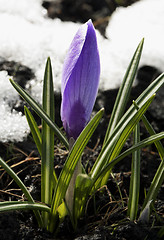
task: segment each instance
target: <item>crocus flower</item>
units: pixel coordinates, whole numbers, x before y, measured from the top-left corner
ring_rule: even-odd
[[[98,89],[100,74],[100,62],[96,36],[95,30],[91,20],[82,25],[77,32],[71,44],[66,57],[63,68],[62,80],[61,89],[62,94],[61,113],[61,117],[63,124],[63,126],[69,138],[72,137],[76,139],[90,119],[90,117],[95,101]]]

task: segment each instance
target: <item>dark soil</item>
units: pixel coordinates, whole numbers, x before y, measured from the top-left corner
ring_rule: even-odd
[[[63,21],[69,21],[85,23],[88,19],[92,19],[96,28],[105,36],[105,29],[108,23],[109,19],[111,15],[115,10],[118,6],[123,6],[125,7],[132,4],[133,3],[138,1],[140,0],[120,0],[122,1],[114,0],[75,0],[53,0],[55,1],[48,0],[44,0],[42,6],[46,8],[48,17],[52,18],[52,19],[56,18],[60,18]]]
[[[118,240],[128,240],[132,239],[139,240],[158,240],[158,231],[163,224],[164,208],[164,185],[160,190],[149,223],[145,224],[138,222],[130,222],[127,216],[127,206],[129,190],[131,161],[131,156],[122,161],[114,167],[113,173],[103,191],[98,191],[95,196],[95,203],[93,198],[89,199],[86,216],[79,220],[77,231],[75,233],[71,226],[69,218],[66,218],[64,222],[60,227],[58,234],[55,237],[46,231],[39,228],[32,211],[16,211],[8,213],[0,214],[0,240],[10,239],[25,240],[33,239],[38,240],[42,239],[45,240],[56,239],[65,240],[69,239],[80,240],[90,239],[97,240],[103,239]],[[39,154],[30,134],[26,141],[18,143],[0,143],[0,155],[15,171],[30,190],[32,195],[36,201],[40,201],[40,177],[41,167]],[[105,35],[105,25],[108,17],[118,5],[115,0],[109,1],[99,1],[87,1],[59,0],[57,1],[44,1],[43,5],[48,11],[48,15],[53,18],[59,17],[64,21],[68,20],[85,22],[89,17],[98,22],[99,30]],[[105,115],[85,150],[82,162],[89,172],[100,151],[102,143],[118,89],[115,89],[103,92],[99,92],[93,112],[97,112],[101,107],[105,107]],[[144,191],[148,189],[160,162],[159,157],[154,146],[143,149],[141,156],[141,172],[140,209],[144,199]],[[24,200],[24,196],[18,187],[6,173],[0,167],[0,201],[17,200]],[[158,133],[164,129],[164,96],[163,98],[164,87],[158,93],[156,98],[147,112],[147,116]],[[159,74],[160,70],[147,66],[138,70],[138,85],[132,91],[129,103],[139,95]],[[23,78],[23,88],[27,81],[34,77],[30,69],[17,63],[6,61],[2,59],[0,62],[0,70],[5,69],[18,81]],[[67,154],[66,152],[61,152],[60,149],[64,150],[56,138],[54,152],[54,156],[55,169],[58,175],[62,168]],[[55,116],[59,116],[61,98],[60,94],[55,93],[56,111]],[[148,135],[142,123],[141,124],[141,137],[144,138]],[[19,105],[13,107],[17,110],[23,110],[22,100]],[[128,148],[132,143],[130,137],[124,148]],[[125,0],[124,5],[130,4],[135,1],[129,1]],[[60,118],[56,119],[58,125],[62,126]],[[122,201],[119,193],[117,185],[119,185],[122,196]],[[36,119],[39,125],[40,121],[35,114]]]

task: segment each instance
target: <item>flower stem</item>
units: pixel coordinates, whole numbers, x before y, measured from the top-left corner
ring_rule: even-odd
[[[66,203],[71,214],[73,213],[73,209],[74,195],[74,188],[77,176],[81,173],[82,173],[82,171],[81,160],[79,160],[76,166],[73,174],[68,187],[65,198],[66,199]],[[69,141],[69,152],[73,146],[73,145],[75,141],[72,137],[71,137]]]

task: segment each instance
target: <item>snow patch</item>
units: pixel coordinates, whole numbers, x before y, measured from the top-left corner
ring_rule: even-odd
[[[19,100],[19,97],[17,93],[13,88],[9,82],[9,78],[11,78],[7,73],[6,71],[0,71],[0,140],[1,142],[12,141],[10,142],[17,141],[21,141],[26,137],[29,132],[29,129],[25,116],[23,116],[21,112],[18,112],[14,110],[11,110],[11,106]]]

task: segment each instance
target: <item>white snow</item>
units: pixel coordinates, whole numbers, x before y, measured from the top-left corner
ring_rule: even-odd
[[[80,24],[68,22],[62,22],[58,19],[53,20],[46,18],[46,11],[41,5],[42,0],[0,0],[0,57],[9,61],[13,60],[22,64],[32,69],[35,75],[35,79],[33,79],[26,86],[31,88],[32,94],[39,102],[41,101],[42,83],[46,59],[50,55],[52,63],[55,90],[60,91],[61,75],[62,66],[66,52]],[[145,36],[145,41],[143,53],[140,66],[144,65],[148,65],[156,67],[164,72],[164,50],[163,46],[164,38],[163,30],[164,24],[164,0],[142,0],[127,8],[119,7],[112,16],[107,29],[107,35],[108,39],[103,39],[97,31],[101,62],[101,74],[100,89],[108,89],[118,87],[122,80],[127,67],[136,48],[141,39]],[[11,112],[11,102],[17,101],[18,95],[8,81],[9,77],[3,70],[0,74],[0,141],[21,141],[29,132],[25,117],[21,114],[16,112]]]
[[[104,53],[102,59],[103,59],[102,68],[102,79],[104,76],[104,71],[109,78],[109,74],[111,74],[113,80],[116,84],[121,82],[123,74],[125,71],[134,52],[136,47],[143,37],[145,38],[144,46],[142,55],[140,63],[140,66],[147,65],[155,67],[163,72],[164,70],[164,33],[164,0],[142,0],[126,8],[121,7],[116,10],[112,16],[106,31],[109,42],[109,46],[102,50],[106,51],[106,59],[104,58],[105,54]],[[109,83],[107,80],[107,83],[103,85],[105,89],[109,87]],[[109,62],[108,66],[104,63],[108,61]],[[111,64],[113,68],[109,70]]]
[[[0,71],[0,141],[3,142],[7,141],[7,140],[12,142],[16,140],[21,141],[26,137],[29,132],[28,126],[25,117],[21,115],[23,114],[16,111],[11,111],[11,107],[12,103],[15,103],[19,100],[18,95],[9,82],[9,78],[11,78],[7,73],[6,71]]]

